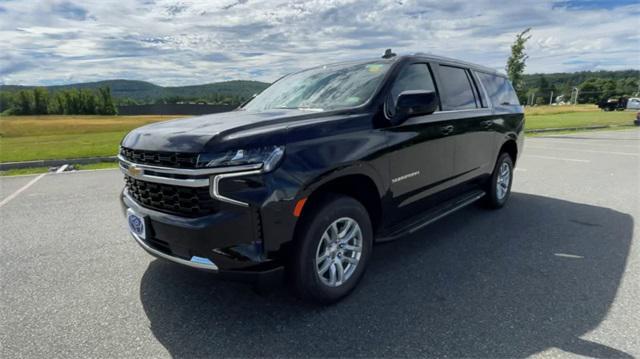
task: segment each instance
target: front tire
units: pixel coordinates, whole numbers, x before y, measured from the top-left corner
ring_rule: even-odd
[[[330,304],[338,301],[350,293],[356,286],[363,275],[371,255],[373,236],[372,224],[366,209],[361,203],[351,197],[329,194],[302,216],[300,227],[296,234],[296,244],[292,264],[289,269],[295,292],[301,298],[323,304]]]
[[[511,187],[513,180],[513,161],[511,157],[508,153],[501,153],[497,161],[492,175],[489,181],[485,203],[490,208],[497,209],[503,207],[506,203],[510,195]]]

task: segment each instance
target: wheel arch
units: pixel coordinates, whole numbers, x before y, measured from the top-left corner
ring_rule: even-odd
[[[373,172],[366,170],[364,166],[355,166],[347,169],[336,171],[329,175],[323,176],[305,189],[299,197],[300,199],[304,198],[305,202],[300,214],[300,220],[297,221],[296,227],[299,227],[304,219],[305,213],[309,213],[320,201],[323,195],[330,193],[343,195],[351,197],[359,201],[365,208],[369,214],[374,232],[378,229],[382,221],[383,216],[382,211],[382,197],[383,189],[381,185],[380,178]]]
[[[510,138],[505,141],[500,148],[499,153],[498,151],[498,156],[503,153],[508,153],[511,158],[514,166],[518,158],[519,153],[518,152],[518,146],[516,140]]]

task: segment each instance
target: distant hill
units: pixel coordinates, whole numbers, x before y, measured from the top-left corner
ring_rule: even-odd
[[[213,95],[238,97],[239,98],[248,98],[254,94],[260,92],[270,85],[263,82],[238,80],[197,85],[174,87],[165,87],[156,85],[150,82],[118,79],[119,80],[111,80],[95,82],[78,83],[66,85],[44,86],[48,91],[53,92],[75,88],[76,89],[95,89],[106,86],[110,87],[113,97],[117,99],[131,99],[140,102],[150,103],[159,99],[174,98],[200,98],[204,99],[209,98]],[[0,85],[0,91],[16,92],[22,90],[36,88],[34,86]]]

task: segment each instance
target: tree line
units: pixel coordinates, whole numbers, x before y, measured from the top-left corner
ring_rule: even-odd
[[[0,112],[4,115],[80,115],[113,115],[117,114],[117,109],[109,87],[101,87],[94,90],[88,89],[69,89],[53,92],[49,92],[46,88],[40,87],[22,90],[15,92],[4,91],[0,92]]]
[[[128,97],[118,98],[116,100],[117,105],[137,105],[160,104],[180,104],[184,103],[197,104],[222,105],[238,106],[251,98],[248,96],[217,93],[212,93],[208,94],[203,94],[199,96],[181,96],[179,95],[159,97],[154,99],[150,98],[142,99],[136,99]]]
[[[612,98],[640,96],[640,70],[581,72],[569,73],[539,74],[525,75],[526,61],[529,57],[526,53],[526,43],[531,37],[531,29],[529,28],[517,35],[511,47],[511,54],[507,61],[505,69],[515,89],[522,104],[535,105],[551,104],[560,102],[587,103],[599,103]]]
[[[518,93],[522,104],[526,103],[539,105],[559,102],[596,103],[612,98],[640,96],[640,71],[634,70],[626,71],[606,71],[551,74],[543,74],[525,75],[522,87]]]

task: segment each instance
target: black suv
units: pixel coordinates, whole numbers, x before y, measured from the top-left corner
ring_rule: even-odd
[[[451,59],[424,55],[414,55],[366,61],[326,65],[286,75],[236,111],[151,124],[132,131],[122,140],[119,158],[126,183],[121,199],[132,235],[140,246],[155,256],[185,265],[214,272],[221,276],[263,284],[285,276],[300,296],[323,303],[331,303],[347,295],[361,278],[370,259],[374,242],[393,240],[418,229],[481,198],[488,207],[501,208],[509,198],[514,166],[523,146],[524,114],[509,80],[494,70]]]

